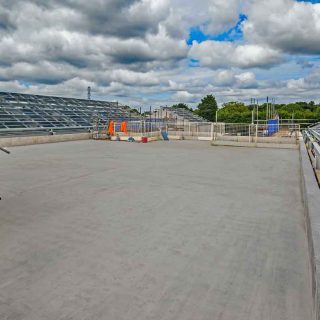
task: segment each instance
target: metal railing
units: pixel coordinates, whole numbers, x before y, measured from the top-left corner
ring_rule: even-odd
[[[132,136],[136,135],[143,136],[148,136],[158,134],[162,131],[167,132],[169,136],[174,136],[182,138],[203,138],[207,140],[213,140],[213,123],[207,122],[181,122],[171,121],[153,120],[143,120],[139,121],[126,121],[126,133],[122,129],[122,122],[113,122],[113,135],[127,135]],[[109,130],[108,123],[103,127],[94,129],[94,134],[100,137],[108,134]]]
[[[316,172],[320,171],[320,124],[319,124],[314,127],[308,128],[303,134],[304,141],[308,150],[310,157],[311,162],[313,167],[316,171]]]
[[[298,144],[300,133],[300,125],[291,123],[283,124],[278,123],[274,124],[270,123],[258,124],[248,124],[232,123],[218,124],[214,123],[213,126],[213,140],[218,141],[227,141],[251,143],[261,143]]]

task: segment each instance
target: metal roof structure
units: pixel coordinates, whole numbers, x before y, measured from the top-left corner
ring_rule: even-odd
[[[136,118],[131,109],[120,105],[116,102],[112,102],[91,100],[68,98],[49,96],[22,94],[16,93],[0,92],[0,134],[4,134],[12,132],[25,132],[30,131],[37,132],[52,130],[70,131],[87,130],[92,127],[92,120],[94,116],[98,114],[101,119],[106,122],[110,119],[120,121],[132,119]]]
[[[188,121],[191,122],[208,122],[207,120],[199,116],[191,111],[184,108],[165,107],[163,110],[167,110],[171,112],[178,117]]]

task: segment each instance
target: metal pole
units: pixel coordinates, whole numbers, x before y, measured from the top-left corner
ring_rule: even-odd
[[[258,136],[258,124],[256,124],[256,128],[255,137],[255,144],[257,144]]]
[[[269,115],[269,105],[268,100],[269,102],[268,97],[267,98],[266,113],[266,123],[268,121]]]
[[[214,136],[214,125],[215,124],[211,123],[211,140],[213,140]]]
[[[151,112],[152,110],[150,105],[150,109],[149,122],[149,128],[150,128],[149,132],[151,132],[151,123],[152,119]]]
[[[11,154],[9,153],[11,152],[6,149],[2,147],[0,147],[0,150],[8,154]]]

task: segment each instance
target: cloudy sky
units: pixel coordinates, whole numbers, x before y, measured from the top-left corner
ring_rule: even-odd
[[[194,105],[206,94],[215,94],[220,105],[229,100],[249,101],[252,96],[264,100],[268,96],[276,97],[278,102],[305,100],[320,100],[320,1],[270,0],[60,0],[0,0],[0,91],[7,91],[59,95],[86,98],[86,87],[91,86],[93,98],[119,101],[137,107],[168,105],[177,102],[185,102]]]

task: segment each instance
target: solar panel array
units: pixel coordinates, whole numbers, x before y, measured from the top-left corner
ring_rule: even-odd
[[[179,108],[167,107],[169,108],[164,108],[164,110],[166,109],[174,114],[179,117],[190,122],[208,122],[207,120],[201,117],[189,110],[183,108]]]
[[[106,122],[111,119],[118,121],[133,119],[137,118],[136,114],[132,113],[130,109],[126,107],[118,105],[116,102],[112,102],[89,100],[47,96],[0,92],[0,133],[13,131],[42,130],[46,129],[71,131],[74,130],[87,129],[92,126],[93,117],[98,114],[101,120]]]

